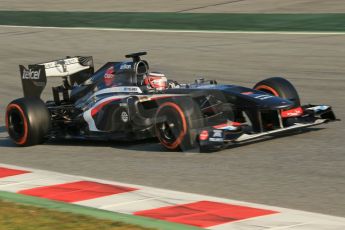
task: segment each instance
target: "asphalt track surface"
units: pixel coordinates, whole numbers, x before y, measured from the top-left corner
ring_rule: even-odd
[[[190,81],[201,75],[216,80],[221,83],[237,84],[251,87],[259,80],[272,76],[284,76],[294,83],[299,91],[303,103],[320,103],[331,104],[339,118],[344,119],[345,109],[344,96],[345,80],[344,76],[345,48],[345,35],[271,35],[171,33],[66,30],[46,29],[0,28],[0,74],[1,78],[0,93],[0,162],[10,164],[149,186],[210,195],[221,197],[341,216],[345,216],[345,170],[345,127],[344,122],[337,122],[313,128],[308,132],[292,136],[286,136],[233,148],[210,154],[199,154],[172,152],[166,152],[154,141],[130,143],[65,141],[51,142],[43,145],[25,148],[16,148],[7,137],[4,125],[4,110],[7,103],[22,95],[18,68],[18,64],[36,63],[70,55],[93,55],[97,67],[107,61],[123,59],[124,55],[130,52],[145,50],[149,52],[147,59],[151,64],[151,69],[165,72],[167,76],[183,82]],[[50,89],[46,89],[45,97],[50,94]],[[59,78],[51,81],[60,82]]]
[[[27,0],[23,1],[17,0],[0,0],[0,8],[1,10],[50,11],[72,11],[119,12],[170,12],[209,13],[341,13],[345,12],[345,5],[343,0],[291,0],[287,1],[279,0],[195,0],[176,0],[172,1],[166,0],[118,0],[114,1],[106,0],[88,0],[86,4],[84,0],[69,0],[51,1],[48,3],[44,0]]]

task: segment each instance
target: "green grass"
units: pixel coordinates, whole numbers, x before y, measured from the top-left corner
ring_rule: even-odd
[[[341,13],[313,14],[233,14],[211,13],[144,13],[122,12],[51,12],[29,11],[0,11],[0,24],[5,25],[40,26],[65,27],[91,27],[114,28],[158,29],[204,30],[217,30],[266,31],[313,31],[336,32],[345,32],[345,14]]]
[[[33,206],[19,204],[0,200],[0,230],[62,230],[66,229],[73,230],[123,230],[153,230],[153,228],[146,228],[121,222],[112,221],[110,220],[99,219],[84,215],[67,213]]]
[[[184,225],[176,223],[167,222],[160,220],[154,219],[131,215],[124,214],[88,207],[71,204],[35,197],[29,196],[13,193],[8,192],[0,191],[0,199],[1,201],[17,203],[17,204],[32,207],[42,208],[47,211],[50,210],[54,212],[62,212],[68,215],[77,215],[86,216],[92,219],[94,218],[100,220],[107,220],[114,224],[114,223],[119,224],[128,223],[123,226],[129,226],[131,227],[135,225],[150,229],[179,230],[198,230],[201,229],[193,226]],[[0,216],[9,212],[0,209]],[[0,230],[4,230],[2,226],[1,216],[0,219]],[[24,228],[11,228],[21,230]],[[0,208],[4,207],[0,202]],[[65,229],[64,227],[59,229]],[[9,219],[8,217],[4,219]],[[41,230],[40,228],[37,229]]]

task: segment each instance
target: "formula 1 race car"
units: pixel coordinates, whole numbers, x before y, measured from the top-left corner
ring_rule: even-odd
[[[150,71],[148,62],[140,58],[147,52],[125,55],[132,60],[117,62],[108,62],[95,72],[92,57],[71,57],[39,64],[30,65],[26,68],[20,64],[20,70],[24,96],[11,102],[6,110],[6,125],[10,137],[18,146],[28,146],[42,143],[46,140],[55,138],[101,140],[135,140],[156,137],[165,148],[170,150],[215,149],[223,147],[230,143],[242,142],[261,137],[321,124],[336,119],[331,107],[326,105],[301,105],[297,91],[289,81],[280,77],[269,78],[259,82],[252,88],[233,85],[218,85],[215,80],[198,79],[194,83],[182,84],[166,78],[164,74]],[[52,88],[53,99],[43,102],[40,97],[49,77],[63,77],[63,84]]]

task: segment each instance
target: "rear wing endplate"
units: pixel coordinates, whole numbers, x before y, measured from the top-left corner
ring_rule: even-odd
[[[88,76],[93,73],[94,69],[93,60],[91,56],[84,57],[80,56],[74,57],[69,57],[44,63],[35,64],[29,65],[27,69],[23,65],[19,65],[20,72],[23,89],[24,97],[35,97],[40,98],[41,94],[46,86],[47,81],[47,77],[71,77],[70,81],[71,81],[73,85],[75,81],[79,84],[85,80],[85,72],[87,77]],[[82,80],[78,80],[78,78],[83,78]]]

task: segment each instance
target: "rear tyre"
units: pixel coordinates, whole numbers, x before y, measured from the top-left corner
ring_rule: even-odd
[[[7,130],[11,139],[19,146],[29,146],[39,144],[43,142],[49,130],[50,126],[50,114],[44,102],[39,99],[35,98],[20,98],[13,101],[7,106],[6,115],[6,124]]]
[[[299,107],[301,105],[300,103],[300,99],[296,89],[295,88],[289,81],[284,78],[278,77],[273,77],[261,81],[257,83],[254,87],[255,90],[263,91],[264,92],[289,100],[294,103],[293,104],[293,108]]]
[[[199,128],[203,126],[203,121],[200,110],[196,104],[191,98],[182,97],[184,98],[176,98],[169,100],[162,103],[157,110],[155,117],[155,129],[156,135],[162,145],[167,149],[173,151],[180,150],[185,151],[198,150],[197,132]]]

